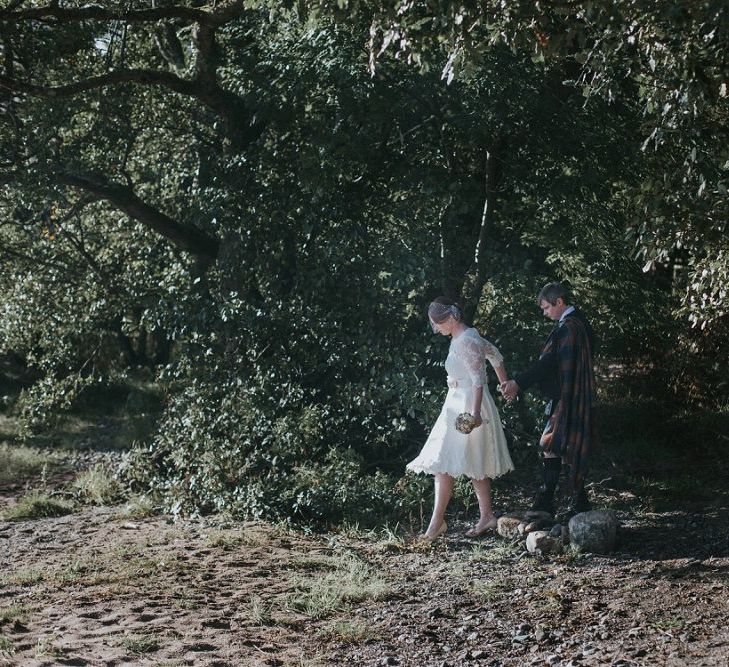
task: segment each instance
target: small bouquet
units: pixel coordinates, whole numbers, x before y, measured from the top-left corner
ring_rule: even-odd
[[[458,415],[455,425],[458,431],[464,434],[468,434],[472,432],[476,425],[476,419],[472,414],[464,412]]]

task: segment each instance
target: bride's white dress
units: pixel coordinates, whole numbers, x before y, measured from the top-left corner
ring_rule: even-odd
[[[453,476],[465,475],[473,479],[494,478],[514,469],[508,450],[498,411],[487,386],[486,358],[495,368],[503,364],[503,357],[495,346],[479,335],[475,328],[468,328],[451,341],[445,367],[448,374],[448,392],[441,412],[423,448],[417,458],[406,465],[409,470],[431,474],[447,473]],[[472,392],[479,386],[484,387],[480,413],[484,423],[469,434],[464,434],[455,429],[457,415],[472,410]]]

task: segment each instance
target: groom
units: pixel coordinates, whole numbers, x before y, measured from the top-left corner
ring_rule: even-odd
[[[595,383],[593,365],[594,336],[592,328],[583,314],[571,304],[568,288],[561,283],[549,283],[540,290],[537,301],[545,316],[557,323],[547,340],[540,356],[525,372],[499,385],[501,392],[509,401],[535,384],[549,400],[545,410],[547,420],[539,443],[543,483],[532,508],[554,513],[553,499],[563,463],[567,471],[568,490],[571,496],[569,515],[589,510],[590,506],[584,486],[584,481],[590,452],[596,443],[595,404]]]

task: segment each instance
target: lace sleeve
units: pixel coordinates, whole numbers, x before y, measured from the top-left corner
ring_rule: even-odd
[[[502,355],[495,345],[483,338],[481,338],[484,345],[484,355],[489,361],[493,368],[496,368],[504,365],[504,359]]]
[[[460,359],[464,364],[473,383],[474,387],[483,386],[487,384],[487,376],[485,364],[484,352],[480,341],[469,336],[462,335],[459,340],[454,352],[456,357]]]

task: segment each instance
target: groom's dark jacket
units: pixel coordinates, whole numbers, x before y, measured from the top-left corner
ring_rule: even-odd
[[[594,334],[591,326],[582,312],[575,309],[560,322],[550,334],[538,360],[523,373],[514,377],[522,392],[536,384],[540,390],[551,402],[548,420],[540,441],[543,450],[562,457],[563,463],[570,465],[569,486],[571,491],[578,489],[584,480],[589,454],[596,441],[595,416],[595,384],[593,364]]]

